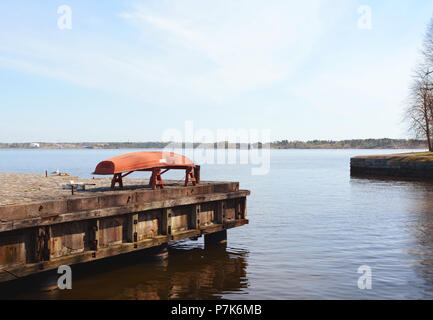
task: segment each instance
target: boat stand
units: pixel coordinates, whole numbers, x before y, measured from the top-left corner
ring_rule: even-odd
[[[178,167],[172,168],[169,167],[162,171],[161,172],[161,168],[154,168],[147,170],[136,170],[139,171],[151,171],[152,173],[149,181],[149,185],[150,185],[154,191],[158,188],[164,189],[164,184],[161,176],[163,174],[171,169],[179,169]],[[195,175],[195,171],[193,167],[187,167],[185,169],[186,173],[184,186],[188,186],[190,182],[194,186],[198,185],[197,179]],[[136,171],[131,171],[125,174],[117,173],[113,176],[111,183],[111,189],[115,188],[116,184],[119,184],[119,188],[123,188],[123,178]]]

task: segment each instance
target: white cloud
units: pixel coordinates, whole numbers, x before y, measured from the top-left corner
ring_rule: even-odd
[[[159,33],[157,41],[163,41],[165,46],[173,50],[185,50],[209,63],[202,71],[202,75],[191,78],[194,89],[200,88],[210,94],[225,94],[237,93],[275,84],[287,77],[309,53],[316,39],[320,36],[321,28],[319,18],[319,1],[299,2],[295,3],[286,1],[269,3],[261,1],[240,1],[233,5],[233,1],[225,0],[206,5],[201,1],[187,1],[185,7],[180,8],[174,5],[175,1],[164,1],[165,5],[151,10],[142,5],[136,6],[134,11],[121,15],[126,19],[130,20],[142,30],[143,34],[151,36],[149,27]]]
[[[9,68],[73,83],[77,85],[119,93],[148,102],[165,105],[176,102],[224,101],[235,95],[259,88],[271,86],[285,79],[309,53],[321,30],[318,17],[319,1],[300,2],[278,1],[270,3],[256,0],[207,2],[196,0],[191,0],[180,3],[176,1],[160,1],[147,5],[138,5],[119,15],[125,20],[132,23],[143,34],[137,44],[118,38],[110,39],[109,34],[87,35],[73,29],[60,35],[47,30],[47,34],[41,33],[36,37],[23,33],[5,32],[1,35],[0,50],[0,67]],[[132,33],[134,29],[122,27],[127,32]]]
[[[98,7],[89,5],[84,7],[101,22],[85,33],[79,19],[74,20],[73,29],[65,33],[42,25],[34,30],[26,23],[16,29],[13,21],[4,22],[7,27],[0,30],[0,68],[11,69],[107,92],[105,105],[115,93],[137,100],[131,102],[133,112],[147,116],[150,111],[161,118],[171,109],[166,121],[181,121],[192,114],[198,118],[203,126],[211,127],[221,123],[228,126],[271,127],[282,137],[298,136],[326,137],[329,133],[344,138],[366,132],[365,123],[374,117],[377,122],[375,136],[394,130],[389,136],[396,136],[402,101],[406,93],[409,70],[412,65],[413,42],[403,44],[401,32],[397,36],[391,27],[401,23],[408,30],[407,39],[416,39],[409,26],[414,25],[411,18],[401,21],[391,17],[382,22],[374,10],[377,23],[371,33],[360,33],[356,27],[357,5],[355,0],[335,0],[331,2],[320,0],[300,1],[278,0],[225,0],[213,1],[191,0],[149,0],[127,8],[123,12],[97,11]],[[323,116],[308,127],[311,117]],[[148,103],[163,107],[146,109]],[[345,123],[340,125],[335,119],[343,119]],[[227,119],[226,112],[231,112],[231,119]],[[160,129],[156,124],[151,130],[155,131]],[[107,25],[111,30],[101,28]]]

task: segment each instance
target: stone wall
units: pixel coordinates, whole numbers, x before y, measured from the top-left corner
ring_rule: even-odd
[[[401,161],[387,157],[381,158],[373,157],[375,158],[363,157],[356,157],[351,159],[351,176],[374,176],[383,177],[406,178],[411,178],[425,180],[433,180],[433,161]]]

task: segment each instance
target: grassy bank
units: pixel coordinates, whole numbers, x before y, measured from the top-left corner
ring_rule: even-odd
[[[412,153],[405,153],[388,155],[384,155],[362,156],[356,157],[354,158],[365,159],[382,159],[399,162],[426,162],[433,161],[433,152],[414,152]]]

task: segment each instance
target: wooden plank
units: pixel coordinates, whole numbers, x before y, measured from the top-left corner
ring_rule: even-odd
[[[222,193],[217,193],[193,196],[176,199],[171,199],[140,204],[131,205],[127,205],[120,207],[116,207],[71,213],[62,214],[57,216],[43,219],[42,217],[5,222],[0,223],[0,232],[38,226],[42,226],[74,221],[99,218],[138,212],[162,208],[169,208],[179,206],[183,206],[197,203],[201,203],[239,198],[248,196],[251,193],[248,191],[236,191],[238,192]]]
[[[188,231],[177,232],[171,235],[170,240],[170,242],[177,241],[189,238],[192,238],[199,237],[201,234],[200,230],[186,230]]]
[[[4,233],[0,239],[0,266],[6,266],[10,265],[26,263],[26,237],[23,231],[14,231],[10,232]]]
[[[148,211],[142,212],[138,214],[138,223],[136,229],[138,236],[138,242],[148,238],[152,238],[158,235],[160,231],[159,222],[161,218],[161,210],[152,210]]]
[[[85,250],[85,236],[87,229],[87,221],[74,221],[74,222],[50,226],[51,230],[50,245],[50,255],[52,258],[76,253],[81,252]]]
[[[2,282],[14,280],[19,278],[19,277],[15,275],[8,271],[4,270],[0,270],[0,282]]]
[[[63,196],[59,199],[51,200],[24,202],[23,204],[7,205],[0,205],[0,221],[11,221],[21,219],[40,217],[49,217],[73,212],[100,209],[116,206],[132,205],[138,203],[157,201],[161,201],[166,199],[181,198],[193,195],[216,193],[234,192],[239,190],[239,184],[235,182],[207,182],[196,186],[180,187],[168,187],[162,190],[151,190],[147,189],[94,192],[90,197],[88,193],[85,195]],[[51,195],[45,194],[41,194],[41,198],[49,197]]]
[[[172,210],[171,219],[171,229],[172,233],[185,231],[189,229],[189,222],[190,218],[191,210],[190,206],[183,206],[179,207],[176,207],[168,210]]]
[[[113,256],[120,254],[131,252],[136,250],[140,250],[160,245],[169,241],[166,238],[164,239],[150,239],[137,243],[137,248],[134,247],[134,244],[123,244],[116,247],[101,248],[99,251],[89,251],[82,253],[54,259],[51,261],[45,261],[38,263],[24,265],[17,267],[12,267],[0,272],[0,282],[11,280],[10,273],[18,277],[23,277],[32,274],[54,269],[62,265],[70,265],[87,262]]]
[[[185,232],[181,232],[170,235],[159,236],[134,243],[124,243],[111,247],[101,248],[97,251],[87,251],[85,252],[63,257],[55,258],[49,261],[42,261],[38,263],[34,263],[18,266],[14,266],[0,270],[0,282],[7,281],[14,279],[17,277],[23,277],[32,274],[54,269],[61,265],[71,265],[100,259],[121,254],[158,246],[172,241],[176,241],[193,237],[198,236],[201,234],[208,234],[221,231],[229,228],[238,227],[247,224],[249,220],[238,220],[222,225],[215,225],[206,227],[199,230],[189,230]]]
[[[123,242],[124,236],[123,232],[125,224],[126,217],[121,217],[118,216],[114,217],[110,217],[99,220],[100,225],[99,226],[99,236],[98,243],[100,248],[110,246],[117,245]]]
[[[215,223],[216,202],[207,202],[209,203],[204,203],[200,205],[199,220],[198,218],[200,227],[204,227]]]

